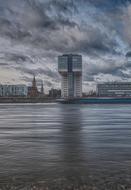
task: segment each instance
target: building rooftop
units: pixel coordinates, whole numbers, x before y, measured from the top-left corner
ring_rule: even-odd
[[[81,56],[82,58],[82,55],[78,54],[64,54],[61,56]]]

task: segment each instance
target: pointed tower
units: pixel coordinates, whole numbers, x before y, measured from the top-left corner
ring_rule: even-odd
[[[30,97],[37,97],[39,94],[36,83],[35,74],[32,82],[32,88],[31,86],[30,95],[29,93]]]

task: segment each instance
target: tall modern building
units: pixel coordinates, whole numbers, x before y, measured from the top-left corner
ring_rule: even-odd
[[[82,96],[82,57],[81,55],[69,54],[65,54],[63,55],[58,57],[58,70],[61,76],[61,85],[62,97],[65,98],[77,98]]]

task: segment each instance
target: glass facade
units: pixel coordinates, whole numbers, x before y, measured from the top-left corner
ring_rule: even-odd
[[[74,72],[76,71],[81,72],[82,70],[82,56],[80,55],[76,55],[68,54],[70,55],[66,55],[60,56],[58,58],[58,71],[60,72],[64,71],[67,72],[71,72],[75,71]]]
[[[68,93],[69,97],[73,97],[74,95],[74,77],[73,73],[70,73],[68,76],[68,89],[69,95]]]
[[[97,84],[97,92],[98,96],[131,96],[131,83],[127,82],[114,82],[110,83],[105,83]]]
[[[69,54],[64,54],[66,55],[59,56],[58,59],[58,70],[61,75],[62,79],[62,96],[65,97],[71,97],[69,98],[77,97],[81,97],[82,95],[82,76],[81,78],[82,72],[82,57],[81,55]]]
[[[0,85],[0,96],[2,97],[17,96],[27,96],[28,90],[27,86],[25,85]]]
[[[82,71],[82,56],[78,55],[77,56],[73,56],[72,60],[73,66],[72,67],[74,71]]]
[[[68,57],[66,56],[59,56],[58,59],[58,68],[59,72],[65,71],[66,73],[68,70]]]

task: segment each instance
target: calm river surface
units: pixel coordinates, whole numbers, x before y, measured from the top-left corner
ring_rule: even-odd
[[[131,189],[131,105],[72,105],[50,104],[0,104],[0,189],[35,189],[58,190],[67,189],[71,190],[75,189],[79,190],[86,189],[101,190],[110,189]]]

